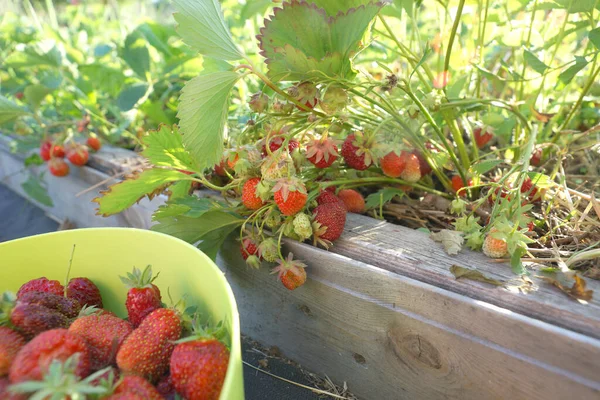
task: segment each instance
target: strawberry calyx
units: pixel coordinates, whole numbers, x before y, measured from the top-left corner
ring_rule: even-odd
[[[311,163],[320,168],[328,167],[336,160],[339,154],[337,144],[334,139],[327,137],[323,137],[320,139],[311,141],[306,148],[306,156]]]
[[[290,178],[283,178],[279,179],[271,190],[273,193],[280,192],[285,202],[288,198],[291,192],[299,192],[303,194],[307,194],[306,188],[303,182],[295,177]]]
[[[159,272],[153,277],[151,265],[149,265],[142,271],[135,267],[133,269],[131,273],[128,272],[126,277],[120,277],[120,279],[125,286],[129,289],[138,288],[136,289],[147,288],[151,288],[153,281],[159,276]]]
[[[278,279],[282,281],[282,282],[291,275],[291,278],[295,278],[299,279],[303,283],[306,278],[306,273],[304,269],[308,266],[301,261],[293,259],[293,253],[290,252],[285,259],[278,260],[278,265],[272,269],[271,274],[278,274]]]

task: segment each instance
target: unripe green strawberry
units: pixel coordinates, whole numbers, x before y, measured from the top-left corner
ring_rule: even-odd
[[[279,257],[279,247],[276,241],[272,238],[268,238],[261,243],[258,247],[258,255],[268,262],[275,262]]]
[[[269,229],[273,229],[278,228],[281,224],[282,223],[281,214],[278,210],[272,209],[266,217],[265,220],[265,224]]]
[[[294,166],[293,161],[286,152],[282,152],[284,153],[274,154],[269,157],[265,158],[261,167],[261,172],[263,179],[268,180],[274,180],[285,177],[289,176],[294,175],[296,171]]]
[[[247,265],[251,268],[255,269],[259,269],[261,264],[261,262],[260,258],[255,255],[250,255],[245,260]]]
[[[302,241],[307,239],[312,236],[313,231],[312,228],[312,224],[311,220],[309,216],[303,213],[298,213],[295,217],[293,221],[294,232],[300,237]]]
[[[250,108],[253,112],[260,113],[264,112],[267,108],[269,103],[269,97],[263,93],[259,92],[251,96],[251,98],[248,104]]]
[[[494,233],[496,232],[496,229],[492,228],[486,237],[484,241],[482,249],[483,253],[489,257],[494,258],[502,258],[508,255],[507,243],[506,240],[494,237]]]
[[[330,86],[327,90],[322,99],[320,103],[320,107],[328,114],[333,114],[337,112],[342,110],[346,105],[348,101],[348,96],[347,92],[343,89],[339,87],[334,86]]]

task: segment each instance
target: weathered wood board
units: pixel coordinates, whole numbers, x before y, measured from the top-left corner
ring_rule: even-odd
[[[477,269],[491,277],[502,280],[515,279],[507,265],[490,262],[485,256],[470,251],[451,258],[423,233],[350,213],[345,233],[329,252],[295,242],[286,243],[287,248],[309,265],[307,284],[293,292],[287,291],[265,267],[259,271],[247,269],[240,255],[238,242],[230,240],[219,256],[218,263],[228,276],[239,306],[243,332],[269,346],[276,345],[288,356],[313,371],[327,375],[337,383],[346,381],[353,392],[363,399],[525,399],[600,398],[600,305],[595,298],[588,306],[577,303],[555,289],[533,278],[538,287],[535,291],[525,294],[466,280],[455,281],[448,268],[453,264]],[[74,170],[68,178],[46,177],[56,207],[46,210],[59,218],[70,218],[79,226],[128,226],[148,228],[152,212],[165,198],[143,201],[124,214],[108,218],[95,217],[95,204],[89,203],[105,185],[110,175],[124,173],[140,166],[137,156],[127,151],[105,149],[92,157],[91,166]],[[22,159],[7,152],[0,141],[0,179],[19,192],[26,175],[22,173]],[[100,182],[99,187],[78,198],[74,195]],[[587,284],[600,296],[600,284],[590,280]]]

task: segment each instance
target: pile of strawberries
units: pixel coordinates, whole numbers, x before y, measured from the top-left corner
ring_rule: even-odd
[[[99,151],[102,145],[100,140],[95,136],[90,136],[87,140],[87,146],[76,143],[72,143],[66,146],[58,141],[54,141],[47,139],[42,141],[40,145],[40,149],[39,153],[42,159],[47,162],[50,173],[55,176],[59,177],[63,177],[69,174],[70,169],[69,164],[65,161],[65,157],[72,165],[79,167],[86,165],[89,158],[89,152],[88,148],[94,151]]]
[[[220,339],[227,335],[222,325],[209,331],[184,313],[163,306],[159,289],[153,282],[152,269],[148,266],[143,272],[135,268],[127,277],[121,278],[128,288],[126,304],[128,319],[122,319],[104,309],[99,289],[91,280],[82,277],[70,279],[65,287],[58,281],[43,277],[26,282],[15,295],[5,294],[0,308],[0,398],[10,400],[33,398],[44,399],[60,399],[77,398],[122,400],[185,399],[218,399],[226,375],[229,359],[229,349]]]

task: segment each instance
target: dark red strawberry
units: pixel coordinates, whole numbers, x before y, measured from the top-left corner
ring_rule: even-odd
[[[11,312],[10,320],[13,325],[28,338],[32,338],[45,331],[57,328],[67,328],[69,324],[69,319],[63,314],[55,310],[50,309],[44,306],[37,304],[18,303]]]
[[[83,378],[89,375],[90,369],[89,348],[83,338],[64,329],[54,329],[41,333],[23,347],[16,357],[10,368],[10,372],[9,376],[11,383],[15,383],[32,380],[41,380],[53,360],[64,361],[78,353],[77,364],[76,363],[75,373],[79,378]]]
[[[532,202],[540,202],[543,197],[543,191],[538,190],[538,188],[528,176],[524,181],[520,189],[521,193],[526,195],[528,200]]]
[[[17,303],[30,304],[37,304],[59,312],[69,318],[75,318],[79,313],[81,309],[81,305],[77,300],[68,298],[51,293],[39,292],[28,292],[21,295],[18,299]]]
[[[257,244],[251,239],[251,238],[247,237],[243,239],[241,246],[241,253],[245,261],[246,260],[247,260],[249,256],[254,255],[256,255],[258,248]]]
[[[37,279],[31,280],[21,286],[17,293],[17,298],[19,298],[22,294],[35,291],[38,292],[46,292],[55,294],[60,296],[64,296],[64,288],[62,284],[57,280],[48,280],[45,276]]]
[[[10,366],[13,362],[17,354],[26,343],[25,338],[18,332],[8,327],[0,326],[0,378],[8,375]]]
[[[373,140],[361,132],[357,132],[348,136],[342,145],[341,153],[346,164],[350,167],[359,171],[366,170],[373,162],[373,155],[371,149]]]
[[[534,166],[540,166],[542,163],[543,150],[542,149],[538,147],[533,150],[532,155],[530,159],[530,164]]]
[[[173,385],[172,380],[170,374],[162,377],[156,385],[156,388],[161,395],[162,395],[164,399],[169,400],[175,400],[177,394]]]
[[[321,204],[313,210],[314,218],[314,222],[313,232],[315,244],[319,243],[325,247],[340,237],[344,229],[346,221],[347,213],[344,204],[340,200],[340,204],[332,203]]]
[[[132,273],[128,273],[126,277],[120,277],[121,281],[129,288],[126,301],[126,306],[128,313],[129,322],[135,327],[139,326],[145,317],[153,311],[162,307],[160,289],[152,283],[157,277],[152,275],[152,270],[149,264],[143,272],[134,267]]]
[[[319,140],[314,140],[307,144],[306,151],[306,156],[309,161],[318,168],[326,168],[332,165],[338,157],[338,149],[334,140],[330,138],[322,138]]]
[[[319,206],[320,205],[331,203],[341,205],[343,204],[342,200],[331,191],[325,190],[320,193],[316,200]]]
[[[41,142],[40,147],[40,151],[39,153],[41,158],[45,161],[49,161],[51,158],[51,150],[53,146],[51,141],[49,140],[45,140]]]
[[[121,395],[138,396],[146,400],[163,400],[164,398],[152,384],[145,379],[139,376],[133,376],[125,376],[115,389],[113,395]]]
[[[86,305],[89,307],[94,306],[98,308],[103,308],[102,298],[98,288],[92,281],[87,278],[81,277],[77,277],[70,280],[67,286],[67,297],[78,301],[81,306]]]
[[[475,141],[478,148],[483,148],[493,137],[493,129],[487,125],[482,127],[476,127],[473,131]]]

